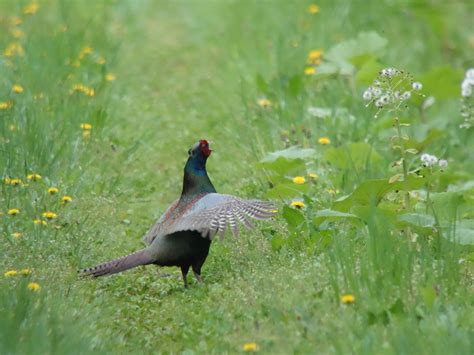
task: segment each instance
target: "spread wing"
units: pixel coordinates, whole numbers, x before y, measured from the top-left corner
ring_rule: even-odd
[[[150,245],[163,228],[163,223],[170,218],[170,217],[178,204],[179,200],[175,200],[162,215],[158,220],[152,227],[145,235],[142,239],[143,241],[146,245]]]
[[[236,237],[239,233],[238,226],[239,222],[243,224],[248,228],[253,228],[250,218],[261,220],[265,220],[270,218],[275,215],[277,211],[275,206],[272,202],[257,200],[245,200],[229,195],[214,193],[209,193],[204,196],[187,209],[183,214],[160,232],[163,234],[170,234],[181,231],[190,230],[194,230],[200,232],[202,237],[213,239],[217,233],[222,239],[228,226],[232,232]]]

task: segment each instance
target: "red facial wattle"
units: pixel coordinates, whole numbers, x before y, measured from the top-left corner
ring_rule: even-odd
[[[200,149],[202,153],[205,157],[209,157],[212,151],[213,150],[209,149],[209,142],[206,140],[201,140],[199,141]]]

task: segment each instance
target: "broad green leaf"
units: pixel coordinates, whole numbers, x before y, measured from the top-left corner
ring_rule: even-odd
[[[405,143],[406,147],[410,149],[407,150],[415,149],[422,152],[423,151],[428,147],[430,146],[433,141],[438,140],[443,136],[447,134],[445,130],[434,129],[430,129],[427,133],[426,132],[423,139],[422,137],[420,141],[409,138]]]
[[[434,210],[435,210],[438,217],[441,220],[449,221],[456,220],[458,208],[465,202],[464,197],[462,193],[456,192],[442,192],[440,193],[434,193],[430,195],[433,205]]]
[[[426,74],[418,78],[423,84],[423,92],[439,100],[443,99],[460,98],[460,85],[464,74],[462,70],[456,69],[449,66],[445,66],[441,67],[436,67]]]
[[[388,179],[381,179],[367,180],[360,185],[349,195],[339,198],[333,205],[333,209],[336,210],[345,212],[350,210],[354,206],[361,205],[363,206],[378,205],[385,195],[390,192],[402,190],[406,187],[410,190],[418,189],[424,185],[426,179],[411,175],[408,178],[407,182],[403,181],[398,181],[392,184],[389,183]]]
[[[318,67],[319,73],[324,74],[336,74],[349,75],[353,74],[355,70],[355,65],[351,62],[354,58],[357,63],[357,58],[367,54],[375,55],[380,54],[387,44],[387,40],[374,32],[362,32],[354,39],[348,40],[337,44],[328,50],[325,56],[325,61],[322,65]]]
[[[284,245],[285,241],[284,237],[280,234],[277,234],[273,236],[271,240],[271,244],[272,250],[277,251],[279,251],[282,247]]]
[[[351,222],[355,222],[355,224],[360,224],[359,218],[356,215],[328,209],[323,209],[325,210],[318,211],[314,217],[313,219],[313,223],[318,225],[324,221],[332,221],[347,220]]]
[[[309,188],[308,184],[302,184],[300,185],[292,183],[288,183],[286,184],[280,184],[275,186],[266,193],[266,198],[277,199],[285,199],[302,195],[302,194],[307,192]]]
[[[382,159],[379,153],[372,148],[369,144],[362,142],[356,142],[358,143],[353,143],[337,148],[330,148],[325,151],[324,158],[330,163],[340,169],[345,169],[350,168],[360,170],[364,169],[368,165],[375,165],[380,163]]]
[[[357,84],[362,85],[367,85],[365,86],[371,85],[373,81],[377,76],[379,71],[383,69],[383,65],[378,62],[374,56],[368,56],[370,57],[363,56],[366,61],[358,65],[353,58],[353,63],[360,68],[357,72],[356,76],[356,80]],[[357,57],[354,59],[358,59],[361,57]]]
[[[403,214],[398,216],[398,220],[401,221],[406,222],[412,225],[425,228],[428,227],[434,227],[435,223],[435,220],[433,216],[425,214],[417,213],[406,213],[408,214]]]
[[[289,159],[282,157],[280,157],[275,160],[268,162],[258,164],[258,167],[270,170],[278,175],[282,178],[286,175],[296,175],[301,174],[301,172],[306,170],[306,163],[301,159]]]
[[[291,231],[295,231],[302,223],[304,223],[305,219],[304,215],[299,211],[293,208],[291,208],[285,205],[284,207],[283,205],[283,212],[282,214],[287,223],[289,228]]]
[[[406,213],[408,214],[398,215],[397,218],[397,223],[400,227],[404,227],[409,226],[415,230],[418,233],[422,235],[432,235],[435,230],[435,220],[433,216],[425,214],[419,213]]]
[[[391,224],[395,223],[397,214],[395,211],[378,207],[366,205],[365,206],[357,205],[350,210],[359,218],[365,222],[374,225],[374,221],[380,229],[387,230]]]
[[[473,218],[468,220],[462,220],[454,226],[447,223],[443,223],[442,226],[443,236],[452,241],[459,244],[464,245],[474,245],[474,222]]]
[[[272,162],[281,157],[288,159],[308,159],[314,157],[316,152],[314,149],[308,148],[301,148],[294,146],[287,149],[274,152],[269,154],[260,161],[263,163]]]

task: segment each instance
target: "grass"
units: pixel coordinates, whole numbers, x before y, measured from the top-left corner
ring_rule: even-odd
[[[465,70],[473,66],[470,14],[474,8],[467,2],[319,2],[320,13],[309,14],[310,1],[95,2],[40,1],[36,12],[27,2],[7,1],[0,3],[1,65],[0,100],[9,107],[0,110],[0,176],[23,180],[20,185],[0,184],[0,234],[3,238],[1,272],[29,268],[30,274],[0,278],[0,353],[241,353],[244,344],[255,342],[262,353],[472,353],[474,334],[472,291],[473,200],[472,129],[460,129],[460,86]],[[142,248],[140,238],[179,193],[187,149],[199,138],[212,139],[215,149],[207,167],[218,192],[277,200],[281,213],[272,223],[261,223],[256,231],[214,243],[203,271],[206,286],[183,289],[178,269],[139,268],[106,279],[79,280],[75,271]],[[375,109],[362,101],[362,94],[383,66],[407,69],[423,86],[424,97],[415,97],[399,115],[403,125],[401,137],[392,127],[394,114],[385,109],[374,119]],[[397,141],[406,149],[417,149],[416,154],[405,153],[409,170],[425,177],[388,183],[388,179],[402,172],[391,164],[400,159]],[[450,162],[446,170],[420,168],[420,153],[431,153]],[[316,75],[304,75],[309,50],[322,49],[324,53]],[[342,304],[341,295],[353,294],[355,302]],[[294,175],[307,177],[302,186],[291,182]],[[435,97],[434,106],[422,108],[427,96]],[[48,210],[59,216],[51,221],[41,215]],[[326,110],[324,114],[311,115],[310,106]],[[41,285],[38,293],[28,289],[30,281]],[[305,203],[304,209],[289,207],[296,200]],[[28,181],[28,174],[41,174],[40,181]],[[317,144],[320,137],[330,137],[330,145]],[[270,100],[270,107],[259,107],[258,99]],[[11,91],[15,83],[23,87],[21,94]],[[64,194],[74,199],[65,205],[60,200]],[[50,196],[47,188],[58,187],[59,193]],[[21,211],[14,217],[7,212],[15,207]],[[276,151],[282,158],[273,161],[271,153]],[[315,181],[308,176],[309,171],[319,174]],[[44,220],[48,225],[33,224],[34,219]],[[85,123],[93,125],[90,131],[80,128]],[[295,147],[291,157],[284,148]],[[403,208],[407,191],[410,203]]]

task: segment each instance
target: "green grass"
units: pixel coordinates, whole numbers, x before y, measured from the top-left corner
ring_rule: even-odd
[[[320,14],[308,14],[308,1],[122,1],[40,1],[36,14],[23,14],[27,1],[0,2],[0,102],[12,103],[10,108],[0,110],[0,177],[21,178],[23,185],[0,184],[0,272],[0,353],[239,353],[244,343],[256,342],[261,353],[374,353],[471,354],[474,346],[473,295],[474,194],[473,129],[462,129],[460,86],[465,70],[473,66],[471,20],[474,7],[467,2],[319,2]],[[180,192],[187,148],[203,137],[214,142],[214,151],[208,163],[209,175],[219,192],[278,201],[280,213],[273,222],[259,224],[255,231],[214,243],[202,273],[206,284],[183,289],[178,269],[138,268],[106,279],[79,280],[76,271],[142,248],[141,237]],[[444,172],[419,170],[424,179],[389,184],[387,179],[402,171],[390,165],[401,157],[394,143],[393,115],[385,110],[375,119],[375,110],[362,100],[362,93],[384,66],[405,69],[423,84],[423,95],[435,97],[435,105],[421,110],[423,98],[416,97],[399,116],[408,139],[401,141],[405,149],[416,148],[417,154],[406,154],[409,171],[419,169],[421,152],[433,154],[450,161]],[[309,50],[318,49],[325,51],[316,76],[303,75]],[[43,227],[32,222],[48,210],[59,215]],[[308,107],[329,108],[328,118],[315,117],[308,112]],[[3,277],[3,272],[30,268],[30,275]],[[9,57],[5,51],[14,42],[25,51]],[[73,89],[78,83],[94,89],[94,97]],[[341,304],[343,294],[355,295],[355,303]],[[289,207],[293,200],[305,201],[304,210]],[[298,160],[280,150],[295,146]],[[269,163],[269,153],[279,151],[284,157]],[[82,123],[92,124],[91,135],[83,136]],[[293,176],[306,176],[306,184],[294,185]],[[39,293],[27,289],[29,281],[41,285]],[[259,98],[271,100],[270,108],[258,107]],[[32,172],[43,176],[37,183],[26,179]],[[318,145],[319,137],[330,137],[330,145]],[[64,194],[74,198],[68,205],[59,201]],[[354,66],[344,75],[339,70],[350,62]],[[48,187],[59,187],[59,194],[48,195]],[[11,92],[16,83],[25,88],[22,93]],[[410,191],[409,205],[403,208],[405,192]],[[13,207],[21,210],[17,216],[7,215]],[[22,19],[21,25],[12,25],[14,15]],[[314,182],[306,174],[316,172],[319,177]],[[22,37],[14,38],[16,28],[21,29]],[[306,156],[301,149],[314,149]],[[110,72],[117,78],[108,82]]]

